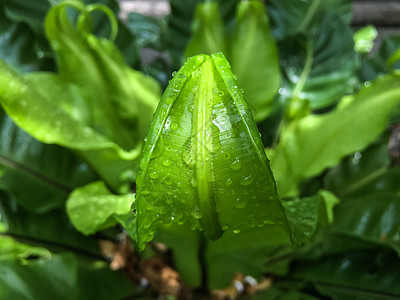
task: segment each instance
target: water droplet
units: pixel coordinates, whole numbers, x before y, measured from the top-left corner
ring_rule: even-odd
[[[235,207],[238,208],[244,208],[247,204],[244,200],[243,202],[240,198],[238,198],[235,203]]]
[[[234,161],[229,165],[231,169],[236,171],[240,169],[241,167],[241,163],[238,157],[237,159],[236,157],[235,161]]]
[[[229,159],[230,158],[230,154],[229,153],[225,153],[224,156],[225,159]]]
[[[166,158],[166,159],[163,160],[162,163],[164,166],[168,167],[172,165],[172,161]]]
[[[225,231],[230,228],[229,227],[228,225],[227,225],[222,225],[222,230]]]
[[[244,186],[250,185],[253,181],[254,178],[253,178],[251,174],[247,176],[246,176],[241,179],[240,184]]]
[[[173,71],[171,75],[172,75],[173,78],[176,74],[177,72],[177,71]]]
[[[180,126],[179,125],[178,123],[172,123],[170,127],[173,131],[174,131],[178,130]]]
[[[232,183],[232,179],[228,178],[225,183],[226,186],[230,186]]]
[[[219,93],[219,97],[220,95],[221,97],[224,96],[224,92],[222,91],[220,91]]]
[[[365,81],[364,84],[365,87],[369,87],[371,85],[370,81]]]
[[[139,168],[143,170],[146,166],[146,160],[145,159],[141,159],[140,164],[139,166],[141,167]]]
[[[200,211],[196,210],[194,211],[191,212],[191,213],[194,218],[199,219],[202,217],[202,213],[201,215]]]
[[[144,195],[148,195],[149,193],[149,189],[148,191],[147,187],[145,187],[141,190],[141,194]]]
[[[233,232],[235,234],[239,234],[240,233],[240,229],[233,229],[232,233]]]
[[[167,176],[164,178],[164,182],[168,185],[171,185],[173,181],[172,180],[169,176]]]
[[[155,172],[151,172],[149,176],[151,177],[149,178],[156,179],[158,178],[160,174],[158,172],[154,171]]]

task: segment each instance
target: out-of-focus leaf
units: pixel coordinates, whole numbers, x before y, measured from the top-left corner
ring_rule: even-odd
[[[109,269],[108,265],[103,262],[90,262],[82,260],[70,253],[54,255],[48,259],[39,259],[30,261],[23,265],[16,261],[4,261],[0,262],[0,298],[5,299],[19,299],[23,300],[48,299],[75,299],[79,300],[94,299],[116,299],[135,298],[139,295],[137,287],[126,277],[121,273]]]
[[[310,0],[298,1],[295,6],[291,0],[268,0],[267,3],[268,13],[270,14],[273,27],[274,36],[281,39],[300,33],[305,33],[311,29],[314,25],[318,27],[316,19],[323,15],[326,13],[334,14],[340,17],[345,24],[349,24],[352,17],[352,0]]]
[[[387,66],[387,62],[390,57],[394,54],[396,50],[400,49],[400,35],[395,35],[391,36],[388,36],[384,38],[377,53],[372,57],[363,59],[361,64],[360,75],[361,80],[365,81],[364,85],[369,85],[371,81],[375,79],[375,77],[388,73],[389,70]],[[400,60],[391,67],[394,69],[400,69]]]
[[[373,146],[363,152],[357,152],[343,160],[341,163],[328,171],[324,178],[324,187],[333,192],[340,197],[357,197],[383,191],[390,192],[398,192],[400,188],[398,183],[400,179],[400,167],[389,168],[390,161],[388,155],[387,143],[382,143]]]
[[[147,16],[142,15],[135,13],[128,14],[127,27],[131,33],[132,33],[136,40],[138,47],[148,47],[157,49],[161,50],[163,45],[162,34],[165,21]]]
[[[47,41],[45,40],[45,36],[43,23],[46,15],[51,6],[62,1],[58,0],[52,3],[51,1],[45,0],[32,1],[16,0],[7,0],[7,4],[5,6],[5,14],[14,24],[23,23],[27,24],[33,32],[35,36],[35,50],[40,57],[43,56],[54,58]],[[133,66],[137,64],[138,56],[138,51],[136,42],[124,24],[118,20],[118,24],[120,29],[116,38],[116,44],[123,54],[126,61],[129,65]],[[109,34],[110,28],[106,15],[103,13],[94,12],[91,24],[93,32],[98,36],[105,36]],[[100,3],[109,7],[114,14],[118,14],[119,8],[119,3],[115,0],[86,0],[80,2],[88,4],[94,3],[98,4]],[[75,18],[77,14],[70,10],[69,14]]]
[[[240,273],[253,276],[258,278],[263,274],[265,261],[267,262],[269,254],[273,253],[277,247],[283,244],[288,244],[289,240],[286,233],[281,227],[273,225],[269,225],[262,227],[256,227],[240,230],[239,234],[228,231],[218,241],[207,241],[206,254],[205,258],[207,265],[208,287],[211,289],[217,289],[229,286],[235,273]]]
[[[300,281],[311,281],[323,295],[329,296],[335,299],[343,299],[345,300],[366,298],[371,299],[398,299],[400,296],[400,287],[398,283],[400,279],[400,258],[391,250],[386,249],[382,250],[364,250],[354,251],[344,254],[326,256],[318,260],[312,261],[306,260],[296,263],[290,271],[289,282],[289,286],[293,284],[293,280]]]
[[[400,235],[399,231],[400,225],[400,198],[397,194],[378,193],[364,196],[354,199],[349,199],[338,205],[335,211],[335,221],[332,227],[333,231],[352,236],[356,236],[362,239],[390,246],[400,255]]]
[[[193,230],[186,226],[172,223],[167,225],[160,227],[155,234],[155,241],[166,244],[172,251],[174,262],[176,267],[185,283],[193,287],[197,287],[201,285],[202,272],[201,269],[201,263],[199,259],[200,252],[204,251],[204,249],[200,249],[201,232]]]
[[[219,11],[218,2],[207,2],[197,5],[193,22],[192,27],[193,36],[186,48],[184,56],[189,57],[200,54],[207,54],[209,55],[214,53],[221,52],[228,56],[229,55],[225,29]]]
[[[97,240],[91,237],[86,237],[76,231],[70,222],[64,210],[53,210],[49,212],[40,214],[34,214],[27,211],[21,207],[16,205],[15,201],[12,199],[0,194],[0,207],[1,221],[5,224],[5,229],[4,233],[19,240],[24,243],[44,247],[53,251],[62,251],[69,250],[92,257],[100,257]]]
[[[189,1],[185,0],[171,0],[170,3],[171,9],[171,13],[168,18],[168,31],[166,39],[168,50],[172,58],[174,69],[178,69],[182,65],[183,55],[186,47],[191,37],[191,26],[195,13],[196,5],[202,2],[198,0],[193,0]],[[239,0],[217,0],[222,20],[228,28],[232,28],[234,23],[234,13],[236,8],[236,4],[239,3]]]
[[[305,35],[303,33],[288,37],[279,44],[281,61],[284,77],[283,85],[279,95],[286,101],[301,99],[309,102],[309,105],[312,110],[325,108],[335,103],[340,97],[349,92],[353,92],[357,81],[355,76],[357,65],[356,54],[354,50],[354,45],[352,33],[337,15],[331,14],[321,14],[316,21],[316,25],[310,29],[310,32]]]
[[[66,209],[69,217],[75,228],[86,235],[95,233],[95,232],[115,225],[117,221],[112,215],[123,215],[128,214],[131,210],[131,206],[134,199],[134,194],[119,195],[115,195],[110,192],[102,181],[97,181],[76,189],[69,195],[66,205]]]
[[[375,27],[371,25],[364,27],[356,31],[353,36],[355,44],[355,51],[359,53],[368,53],[372,50],[374,45],[374,41],[378,34],[378,33]]]
[[[255,124],[248,107],[226,60],[221,52],[210,56],[201,55],[190,58],[178,72],[168,86],[157,110],[151,126],[140,164],[141,170],[137,178],[137,201],[139,246],[152,239],[153,231],[162,224],[174,223],[183,224],[193,229],[203,229],[205,236],[212,240],[218,239],[224,231],[237,231],[243,228],[271,224],[277,224],[289,231],[284,209],[277,194],[274,180]]]
[[[8,117],[0,109],[0,168],[4,171],[0,176],[0,188],[10,194],[21,206],[34,212],[44,212],[57,207],[62,208],[69,192],[75,187],[82,185],[94,179],[94,175],[85,163],[80,160],[72,153],[66,149],[53,145],[48,145],[40,143],[15,125],[12,120]]]
[[[88,107],[75,87],[66,84],[54,75],[48,74],[36,74],[25,77],[18,76],[7,66],[0,61],[0,101],[8,115],[13,118],[13,121],[37,139],[45,143],[54,143],[81,152],[89,163],[102,177],[106,177],[107,181],[113,188],[118,189],[123,181],[120,176],[126,171],[132,172],[135,168],[134,160],[139,156],[141,149],[140,143],[137,147],[129,151],[123,150],[114,142],[101,133],[96,132],[97,128],[89,126],[91,117],[87,115],[96,111]],[[104,166],[106,160],[114,166],[106,165],[110,172],[105,172]],[[98,160],[100,156],[104,160]],[[54,99],[60,100],[55,103]],[[75,102],[71,103],[72,98]]]
[[[272,101],[277,93],[281,83],[281,79],[277,47],[270,31],[268,17],[266,13],[264,5],[258,1],[249,1],[239,3],[236,19],[235,34],[232,43],[229,55],[233,73],[238,76],[238,84],[244,91],[244,96],[250,105],[254,110],[254,116],[256,121],[262,120],[271,113],[271,109]]]
[[[297,195],[297,184],[301,180],[318,174],[327,167],[334,165],[347,155],[361,150],[376,139],[388,123],[392,112],[400,102],[400,77],[389,75],[378,79],[368,88],[364,88],[352,98],[344,98],[335,111],[320,115],[311,115],[291,123],[282,134],[280,142],[271,159],[271,167],[277,179],[278,189],[282,197]]]
[[[0,59],[13,66],[22,72],[26,72],[34,70],[38,68],[38,58],[35,52],[35,44],[36,42],[34,34],[26,24],[18,23],[14,23],[7,18],[3,10],[3,8],[0,4]]]
[[[339,201],[333,194],[328,191],[322,190],[319,193],[311,197],[298,198],[293,200],[284,202],[286,209],[288,219],[292,230],[293,238],[292,238],[297,244],[301,244],[312,237],[317,228],[317,224],[320,223],[325,225],[333,222],[333,208]]]

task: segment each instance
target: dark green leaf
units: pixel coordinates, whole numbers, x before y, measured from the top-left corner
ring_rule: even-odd
[[[29,261],[25,265],[21,265],[18,261],[4,261],[0,262],[0,298],[5,299],[19,299],[23,300],[50,299],[63,299],[67,300],[72,299],[82,300],[93,299],[102,299],[107,300],[112,299],[135,298],[139,295],[137,287],[127,278],[121,273],[109,269],[108,265],[102,262],[89,262],[81,260],[77,257],[70,253],[54,255],[48,259],[40,259]]]
[[[301,99],[309,102],[311,110],[325,108],[333,104],[344,94],[353,92],[357,81],[355,76],[357,63],[352,33],[348,26],[347,27],[337,15],[327,13],[319,15],[314,26],[307,35],[299,34],[288,37],[279,44],[281,59],[281,65],[283,70],[284,78],[283,86],[280,91],[281,97],[287,101]]]
[[[201,284],[202,273],[199,259],[202,251],[199,247],[200,243],[201,235],[199,231],[192,230],[186,226],[185,226],[172,223],[167,225],[160,227],[155,234],[155,240],[165,244],[172,250],[174,262],[176,267],[186,284],[193,287],[199,287]]]
[[[312,281],[323,294],[328,295],[334,299],[398,299],[400,296],[400,286],[397,284],[400,279],[400,259],[392,250],[361,250],[359,251],[354,251],[344,255],[331,255],[315,261],[303,261],[296,264],[290,272],[290,279],[307,280]]]
[[[382,144],[375,145],[363,152],[357,152],[343,160],[340,164],[329,170],[324,178],[324,186],[340,197],[357,197],[383,191],[392,192],[399,191],[400,167],[389,168],[390,161],[388,155],[386,140]]]
[[[360,76],[362,81],[367,81],[365,85],[368,85],[370,81],[375,79],[375,77],[388,73],[389,70],[387,66],[387,62],[390,57],[394,54],[396,50],[400,48],[400,35],[392,35],[384,38],[378,51],[373,57],[369,58],[364,58],[361,65]],[[400,62],[396,62],[391,68],[400,69]]]
[[[5,225],[5,234],[9,235],[24,243],[44,247],[58,252],[68,250],[91,257],[100,257],[98,247],[97,240],[91,237],[86,237],[77,232],[70,223],[67,216],[63,210],[54,210],[50,212],[39,214],[34,214],[27,211],[21,207],[16,205],[14,201],[0,194],[0,208],[1,220]]]
[[[333,208],[339,201],[334,195],[327,191],[320,191],[317,195],[310,197],[300,198],[285,202],[284,202],[286,209],[288,218],[292,231],[294,241],[298,244],[300,244],[311,238],[316,231],[318,223],[325,224],[333,223]]]
[[[312,30],[313,26],[318,26],[316,20],[322,15],[329,13],[338,15],[344,23],[349,24],[352,17],[352,0],[306,0],[299,2],[297,2],[295,6],[291,0],[267,0],[267,8],[272,20],[274,34],[279,40],[299,33],[305,33]]]
[[[394,194],[377,193],[379,194],[372,194],[355,199],[349,199],[338,205],[335,211],[335,221],[332,227],[333,231],[349,235],[358,237],[362,239],[390,246],[400,255],[400,197]]]
[[[43,144],[37,141],[15,125],[11,119],[9,118],[0,110],[0,140],[2,141],[0,145],[0,169],[4,170],[0,178],[0,189],[10,193],[19,204],[28,209],[35,212],[44,212],[56,207],[61,208],[63,206],[68,194],[73,188],[86,183],[95,178],[92,172],[85,163],[76,158],[74,154],[67,150],[57,146]]]
[[[265,268],[264,265],[267,261],[270,254],[276,251],[277,247],[284,244],[288,244],[289,240],[284,230],[278,226],[266,225],[268,226],[242,229],[239,233],[234,233],[230,231],[226,232],[220,240],[212,242],[207,240],[207,245],[205,257],[207,266],[208,285],[210,289],[219,289],[229,286],[235,273],[240,273],[260,278]]]

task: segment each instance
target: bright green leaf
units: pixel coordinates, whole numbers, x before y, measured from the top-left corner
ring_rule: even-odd
[[[66,203],[66,209],[70,219],[74,226],[80,231],[86,235],[95,233],[98,230],[110,227],[116,224],[117,220],[113,218],[113,215],[123,215],[128,214],[131,210],[131,206],[134,200],[134,194],[120,195],[114,195],[110,192],[102,181],[97,181],[76,189],[71,193]]]
[[[364,27],[356,31],[353,36],[355,44],[355,51],[361,53],[368,53],[372,50],[374,45],[374,41],[378,34],[378,33],[375,27],[371,25]]]
[[[400,102],[400,77],[389,75],[378,79],[367,88],[362,89],[347,106],[340,106],[335,110],[325,114],[308,116],[293,122],[283,131],[279,145],[271,158],[271,167],[277,179],[278,188],[282,197],[297,195],[297,185],[301,180],[318,174],[326,168],[335,165],[346,155],[361,150],[374,141],[387,125],[393,110]]]
[[[238,76],[238,84],[244,91],[244,95],[250,106],[254,109],[253,113],[256,121],[264,119],[271,111],[272,101],[277,93],[280,86],[281,80],[277,47],[270,31],[268,17],[266,13],[264,5],[258,1],[248,1],[239,3],[236,19],[235,34],[232,43],[229,56],[232,67],[232,71]]]
[[[154,230],[161,225],[176,222],[194,229],[202,229],[207,237],[213,240],[219,238],[227,229],[237,232],[243,228],[273,224],[278,224],[288,229],[284,210],[276,192],[274,180],[256,127],[248,107],[226,60],[222,53],[210,56],[197,56],[189,59],[174,77],[166,90],[155,115],[147,140],[140,165],[141,171],[137,178],[137,211],[139,246],[152,239]]]
[[[207,54],[209,55],[214,53],[221,52],[228,56],[227,47],[227,42],[225,29],[219,11],[219,7],[217,2],[206,2],[201,4],[197,5],[194,20],[192,26],[193,36],[186,48],[185,53],[185,57],[190,57],[199,54]]]

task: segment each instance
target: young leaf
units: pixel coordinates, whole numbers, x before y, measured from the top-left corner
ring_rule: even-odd
[[[187,46],[185,52],[185,57],[190,57],[199,54],[209,54],[221,52],[228,56],[227,39],[225,29],[219,11],[219,7],[217,2],[205,2],[197,5],[194,20],[192,26],[193,37]]]
[[[255,112],[254,119],[258,121],[263,119],[271,112],[272,102],[279,89],[281,81],[278,53],[276,44],[271,34],[268,18],[263,4],[258,1],[246,1],[239,4],[236,16],[235,34],[233,40],[230,51],[230,62],[232,66],[232,70],[238,77],[238,83],[240,87],[244,89],[244,96]]]
[[[123,215],[128,214],[131,210],[131,206],[134,200],[133,194],[121,195],[114,195],[110,192],[102,181],[97,181],[76,189],[71,193],[66,203],[66,210],[73,225],[80,231],[86,235],[95,233],[96,231],[110,227],[116,224],[117,220],[112,216],[117,215]]]
[[[277,179],[278,188],[282,196],[293,196],[297,194],[297,185],[301,180],[318,174],[327,167],[335,165],[346,155],[361,150],[376,139],[377,137],[387,125],[393,110],[400,102],[400,76],[388,75],[377,79],[369,88],[362,89],[349,103],[343,101],[334,111],[320,115],[311,115],[291,123],[282,134],[280,143],[271,158],[271,166]]]
[[[140,164],[141,170],[137,178],[137,189],[138,235],[140,247],[147,241],[152,240],[154,230],[162,224],[173,222],[184,224],[193,229],[202,229],[207,237],[213,240],[218,239],[226,229],[236,232],[243,228],[268,224],[279,224],[288,230],[284,209],[276,193],[275,184],[258,132],[247,105],[227,62],[222,53],[210,56],[200,55],[189,59],[172,80],[165,92],[153,120]]]

